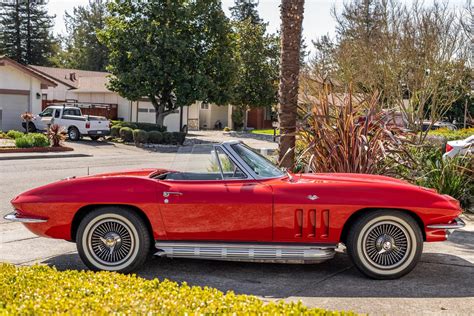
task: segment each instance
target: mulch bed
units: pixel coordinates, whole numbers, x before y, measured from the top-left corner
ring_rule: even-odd
[[[73,151],[73,148],[67,147],[34,147],[32,148],[0,148],[0,153],[35,153],[54,152],[60,152]]]

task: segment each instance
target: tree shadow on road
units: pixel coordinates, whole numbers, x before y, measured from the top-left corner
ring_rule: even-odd
[[[370,280],[357,271],[346,254],[337,254],[334,259],[321,264],[311,265],[269,264],[185,259],[150,258],[143,267],[135,272],[139,276],[149,279],[157,278],[161,280],[168,279],[179,282],[186,282],[191,285],[214,287],[224,292],[230,290],[240,294],[251,294],[271,298],[304,297],[386,297],[415,298],[470,297],[474,296],[474,265],[467,261],[458,257],[446,254],[424,253],[421,260],[415,269],[409,274],[399,280]],[[58,270],[75,269],[81,270],[86,268],[80,260],[78,254],[68,254],[47,259],[44,263],[52,266],[56,266]]]

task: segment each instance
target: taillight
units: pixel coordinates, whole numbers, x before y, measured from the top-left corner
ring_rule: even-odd
[[[90,122],[86,122],[85,128],[88,129],[90,128]]]
[[[454,149],[453,148],[451,145],[447,144],[446,145],[446,152],[449,152]]]

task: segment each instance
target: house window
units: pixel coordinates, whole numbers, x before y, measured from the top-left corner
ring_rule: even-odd
[[[47,100],[47,94],[42,94],[42,100]]]
[[[201,105],[201,109],[206,110],[210,109],[209,108],[209,104],[206,102],[202,102]]]
[[[138,112],[144,113],[148,113],[148,109],[146,108],[138,108]]]

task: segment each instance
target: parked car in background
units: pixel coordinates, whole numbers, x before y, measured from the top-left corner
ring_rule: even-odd
[[[456,156],[457,155],[469,155],[474,153],[474,135],[471,136],[465,139],[461,140],[448,141],[446,145],[446,151],[444,155],[443,154],[443,159],[452,158]]]
[[[77,141],[83,136],[88,136],[93,140],[97,140],[101,137],[109,135],[110,131],[111,122],[104,117],[87,115],[83,115],[80,108],[76,107],[61,105],[53,105],[46,108],[32,119],[26,127],[27,122],[23,122],[23,128],[27,129],[31,132],[40,131],[46,131],[51,124],[57,124],[62,127],[67,131],[68,137],[71,141]]]
[[[241,142],[229,141],[218,145],[196,145],[190,150],[176,155],[176,165],[169,169],[151,168],[69,178],[22,193],[11,201],[14,212],[6,215],[5,219],[23,223],[34,234],[76,242],[80,258],[90,269],[126,272],[132,271],[144,263],[153,244],[156,248],[155,255],[174,258],[292,263],[316,263],[332,259],[339,244],[344,244],[356,267],[367,276],[378,279],[392,279],[400,277],[412,270],[420,259],[424,242],[444,241],[454,229],[465,227],[459,216],[462,212],[459,202],[452,197],[390,177],[364,174],[293,174],[282,170]]]
[[[424,121],[422,126],[422,130],[425,131],[429,130],[428,129],[432,130],[443,129],[453,130],[457,130],[457,128],[455,124],[449,122],[441,121],[436,122],[432,124],[428,121]]]

